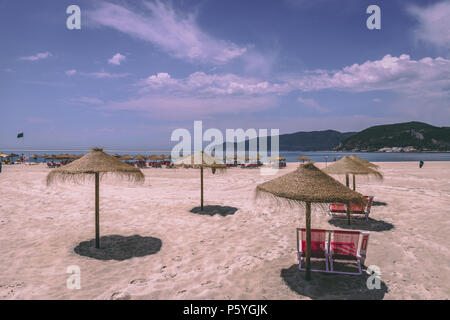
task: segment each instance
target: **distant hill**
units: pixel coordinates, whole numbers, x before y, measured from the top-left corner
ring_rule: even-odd
[[[355,132],[342,133],[334,130],[327,130],[323,131],[299,132],[288,134],[283,134],[279,136],[279,151],[322,151],[331,150],[337,146],[341,142],[355,134]],[[271,138],[268,136],[267,143],[268,148],[270,148],[271,142]],[[248,150],[249,141],[246,139],[246,150]],[[235,151],[237,147],[237,142],[234,145]]]
[[[410,151],[450,151],[450,127],[437,127],[421,122],[408,122],[386,125],[373,126],[347,138],[333,149],[339,151],[381,151]]]

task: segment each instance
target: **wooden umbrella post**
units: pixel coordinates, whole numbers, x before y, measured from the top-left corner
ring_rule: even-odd
[[[353,175],[353,189],[355,192],[356,188],[356,178],[354,173]]]
[[[203,196],[203,166],[202,164],[200,168],[201,182],[201,210],[202,212],[204,208],[203,201],[204,203]]]
[[[346,206],[347,220],[347,224],[350,225],[351,225],[350,209],[350,203],[347,203]]]
[[[306,202],[306,252],[305,256],[306,260],[306,272],[305,279],[309,281],[311,278],[311,267],[310,262],[311,242],[311,204],[310,202]]]
[[[100,247],[100,242],[99,217],[99,174],[97,171],[95,174],[95,224],[96,248],[99,249]]]
[[[346,186],[349,187],[349,174],[346,174]]]

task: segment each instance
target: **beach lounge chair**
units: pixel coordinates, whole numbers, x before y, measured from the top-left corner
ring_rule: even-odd
[[[339,274],[360,275],[362,274],[361,266],[365,261],[369,237],[369,232],[351,231],[346,231],[334,230],[332,233],[332,239],[330,242],[329,256],[330,266],[330,272]],[[342,260],[348,262],[356,262],[358,267],[358,272],[339,272],[334,270],[334,262],[337,260]],[[361,248],[358,247],[360,238],[362,234]]]
[[[366,205],[364,208],[360,205],[354,204],[350,204],[350,211],[351,215],[355,214],[356,215],[364,215],[367,222],[368,222],[369,215],[370,213],[371,207],[373,203],[374,196],[365,196],[367,203],[366,201]],[[331,203],[329,207],[329,213],[333,218],[333,214],[345,214],[346,212],[346,206],[345,204],[337,203]]]
[[[326,240],[327,230],[317,229],[311,229],[311,253],[310,257],[314,259],[320,259],[325,261],[325,270],[311,269],[311,271],[320,272],[329,272],[328,258],[329,252],[328,248],[328,244]],[[297,228],[297,246],[299,266],[299,270],[304,270],[302,261],[305,257],[306,249],[306,228]]]

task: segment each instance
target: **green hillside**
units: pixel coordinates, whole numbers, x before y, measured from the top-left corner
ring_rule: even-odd
[[[402,147],[400,148],[412,147],[419,151],[450,151],[450,127],[437,127],[421,122],[408,122],[386,125],[374,126],[364,130],[346,139],[335,148],[335,150],[342,151],[378,151],[383,148],[389,148]]]

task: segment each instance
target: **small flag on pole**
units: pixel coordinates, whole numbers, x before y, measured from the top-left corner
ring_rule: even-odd
[[[24,138],[24,134],[25,133],[22,132],[18,133],[17,138]]]

